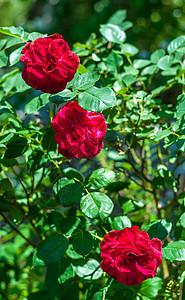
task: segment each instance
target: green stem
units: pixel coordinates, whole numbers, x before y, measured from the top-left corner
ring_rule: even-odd
[[[56,109],[57,105],[55,103],[53,106],[53,115],[54,117],[56,113]]]
[[[100,240],[101,241],[104,239],[96,235],[91,233],[91,235]]]

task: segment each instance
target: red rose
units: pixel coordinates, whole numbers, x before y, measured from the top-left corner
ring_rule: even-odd
[[[55,133],[55,142],[59,145],[58,150],[61,154],[67,158],[74,158],[72,157],[81,158],[86,158],[90,157],[95,156],[100,152],[103,147],[103,138],[105,135],[107,126],[106,125],[106,121],[103,115],[99,113],[83,110],[85,109],[81,108],[77,102],[72,101],[63,106],[60,110],[54,117],[52,121],[51,125],[54,129]]]
[[[62,39],[62,35],[56,33],[50,36],[42,38],[37,38],[36,40],[25,45],[21,52],[24,55],[19,58],[25,64],[23,70],[22,76],[26,83],[37,90],[40,90],[46,93],[54,94],[64,90],[68,82],[72,80],[76,71],[79,66],[79,59],[77,55],[70,51],[68,43]]]
[[[162,244],[160,240],[156,238],[150,239],[146,231],[139,232],[138,226],[134,226],[130,228],[125,228],[121,230],[115,230],[108,233],[104,238],[100,245],[101,252],[101,256],[103,260],[100,265],[104,272],[105,272],[120,282],[120,283],[128,286],[140,284],[145,280],[149,278],[152,278],[156,275],[157,269],[160,264],[162,260]]]

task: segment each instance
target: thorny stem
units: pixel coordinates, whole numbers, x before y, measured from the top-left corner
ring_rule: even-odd
[[[42,241],[42,238],[35,227],[35,226],[32,220],[22,207],[23,206],[17,205],[19,204],[15,201],[14,200],[14,205],[19,209],[30,224],[32,227],[34,233],[37,237],[40,240],[38,241]],[[26,196],[28,207],[28,211],[30,211],[30,195],[29,195],[25,186],[22,181],[16,173],[14,169],[13,170],[13,166],[12,168],[13,172],[18,179],[21,185],[22,186]]]
[[[153,188],[153,193],[156,205],[157,215],[160,220],[161,218],[161,210],[159,206],[159,202],[160,202],[157,196],[156,190],[154,189]]]
[[[27,238],[14,226],[12,224],[8,219],[3,212],[0,212],[1,215],[5,221],[12,229],[13,230],[19,234],[28,244],[35,248],[36,248],[36,245],[34,244]]]
[[[165,258],[163,258],[162,261],[162,267],[164,275],[164,279],[169,277],[170,276],[167,263]]]
[[[138,181],[131,177],[131,176],[127,171],[122,168],[121,171],[124,172],[125,176],[131,180],[146,191],[152,194],[153,194],[153,191],[148,189],[144,186],[145,185],[138,182]],[[120,172],[120,168],[116,168],[119,172]]]
[[[35,188],[36,191],[37,189],[40,185],[45,175],[45,171],[46,167],[43,167],[42,174],[40,179]],[[31,191],[30,194],[32,194]]]
[[[184,282],[180,283],[180,291],[179,300],[183,300],[182,295],[183,297],[183,283]]]
[[[29,222],[32,227],[32,229],[34,233],[37,237],[39,240],[40,241],[42,241],[42,237],[40,235],[37,231],[37,229],[36,229],[34,224],[31,218],[30,217],[25,211],[22,207],[23,206],[21,206],[15,201],[14,203],[15,207],[19,209],[20,212],[24,215],[25,219]]]
[[[100,240],[101,241],[104,239],[96,235],[91,233],[91,235]]]
[[[106,295],[105,288],[107,287],[104,287],[103,290],[103,295],[102,300],[105,300]]]
[[[18,179],[21,185],[22,186],[25,193],[27,199],[28,209],[30,212],[30,206],[29,195],[21,179],[19,178],[18,177],[19,176],[17,176]]]
[[[160,161],[161,164],[164,164],[163,158],[160,146],[160,144],[158,141],[157,149],[158,157]]]
[[[52,162],[56,167],[58,169],[61,176],[62,178],[63,176],[63,174],[59,165],[58,162],[51,158],[50,154],[48,152],[47,154],[48,156]],[[63,164],[63,161],[60,162]]]
[[[132,161],[130,154],[131,151],[128,151],[127,156],[128,157],[128,161],[132,167],[134,169],[135,173],[139,175],[139,177],[143,177],[146,181],[151,183],[152,181],[148,178],[146,176],[144,173],[144,172],[141,171],[141,172],[136,168]]]
[[[57,107],[55,103],[53,106],[53,117],[56,113],[56,107]]]
[[[144,143],[144,139],[141,147],[141,169],[142,173],[144,173],[145,165],[145,152]]]
[[[52,122],[53,117],[53,113],[50,102],[49,104],[49,109],[50,121]]]

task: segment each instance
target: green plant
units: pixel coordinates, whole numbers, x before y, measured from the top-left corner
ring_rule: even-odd
[[[0,206],[2,243],[0,257],[1,299],[44,299],[134,299],[183,299],[185,294],[183,289],[185,250],[185,202],[184,183],[185,121],[185,89],[184,85],[185,63],[184,57],[185,43],[185,36],[180,36],[170,42],[166,51],[162,49],[157,50],[147,59],[140,58],[138,49],[126,41],[126,30],[132,27],[132,23],[126,20],[126,12],[120,9],[105,24],[100,26],[100,38],[92,33],[85,44],[76,43],[73,50],[82,60],[73,80],[69,82],[65,90],[55,95],[45,94],[36,94],[22,79],[19,60],[20,54],[25,42],[32,41],[43,35],[36,33],[27,33],[20,27],[0,27],[0,33],[4,34],[0,42],[0,65],[3,69],[0,84],[1,109],[0,124],[1,133]],[[148,279],[139,285],[129,287],[122,285],[103,272],[99,265],[101,260],[99,244],[106,233],[112,230],[118,230],[136,225],[148,232],[150,238],[160,238],[163,243],[163,260],[156,277]],[[104,148],[98,156],[84,160],[76,159],[69,160],[58,153],[53,130],[50,126],[50,122],[60,106],[71,100],[77,101],[83,109],[103,113],[107,123],[107,131],[104,141]],[[174,89],[178,97],[172,103],[164,102],[165,94]],[[15,108],[18,100],[25,104],[23,113]],[[175,290],[172,286],[168,282],[176,282]],[[50,121],[45,122],[45,111]]]

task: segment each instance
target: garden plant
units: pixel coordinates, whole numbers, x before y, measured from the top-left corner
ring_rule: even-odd
[[[185,219],[185,81],[185,35],[179,36],[169,42],[165,49],[158,49],[144,58],[137,47],[131,44],[127,38],[126,31],[132,29],[132,23],[126,19],[126,10],[118,10],[108,19],[106,24],[101,24],[98,35],[92,33],[85,44],[78,42],[69,48],[66,36],[62,38],[62,32],[54,33],[50,36],[36,32],[28,33],[21,27],[0,27],[0,105],[0,154],[0,231],[1,239],[0,262],[0,299],[16,300],[84,300],[140,300],[157,299],[162,300],[185,299]]]

